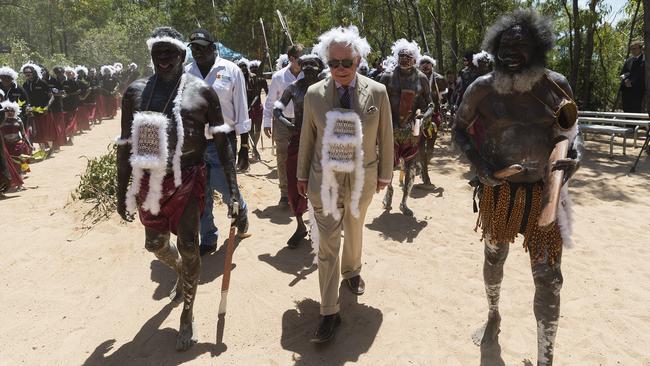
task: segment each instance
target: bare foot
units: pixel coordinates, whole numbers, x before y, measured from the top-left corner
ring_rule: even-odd
[[[176,351],[185,351],[189,349],[193,344],[197,343],[197,338],[194,333],[194,326],[193,322],[185,323],[181,322],[177,338]]]
[[[383,204],[383,208],[388,211],[390,211],[392,208],[392,201],[393,191],[392,187],[389,186],[386,193],[384,198],[382,202]]]
[[[405,202],[402,202],[400,205],[400,211],[406,216],[412,216],[414,215],[413,211],[409,208],[408,207]]]

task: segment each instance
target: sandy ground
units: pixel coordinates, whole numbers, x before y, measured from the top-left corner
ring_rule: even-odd
[[[172,307],[166,297],[175,277],[143,247],[144,232],[140,223],[122,224],[116,215],[87,231],[81,219],[89,204],[71,203],[70,196],[86,163],[82,156],[102,155],[120,128],[114,119],[77,138],[74,146],[66,147],[54,158],[32,166],[33,172],[26,182],[27,190],[0,201],[0,241],[3,253],[0,257],[2,301],[0,343],[0,365],[347,365],[471,365],[486,364],[523,365],[536,356],[535,320],[532,311],[533,286],[528,258],[517,240],[507,261],[501,301],[502,327],[500,349],[482,350],[471,342],[471,335],[486,319],[487,309],[482,280],[482,244],[473,229],[476,218],[472,210],[467,168],[449,148],[449,135],[442,136],[430,168],[436,190],[413,189],[414,219],[381,210],[381,196],[376,196],[369,210],[365,232],[363,273],[367,286],[366,294],[357,298],[342,286],[342,324],[333,343],[319,348],[307,342],[317,323],[319,294],[317,273],[307,243],[295,251],[284,246],[294,229],[288,210],[279,209],[275,161],[266,139],[262,162],[254,164],[250,172],[238,178],[250,210],[252,237],[241,242],[235,253],[230,294],[222,344],[217,344],[217,315],[224,256],[223,248],[204,259],[195,312],[199,343],[186,353],[177,353],[174,348],[181,307]],[[638,149],[629,149],[630,155],[622,156],[618,146],[614,160],[607,159],[607,144],[590,140],[585,164],[572,183],[575,212],[575,248],[565,251],[563,261],[562,317],[556,344],[556,365],[650,365],[650,251],[649,216],[650,160],[644,156],[637,174],[625,176]],[[224,243],[227,221],[224,205],[216,209]]]

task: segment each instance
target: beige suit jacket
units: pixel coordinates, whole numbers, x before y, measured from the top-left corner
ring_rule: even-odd
[[[391,111],[389,100],[385,86],[357,73],[352,109],[360,116],[363,136],[363,142],[365,181],[363,194],[372,194],[376,188],[377,180],[388,183],[391,179],[393,171],[394,148]],[[297,179],[303,181],[308,181],[309,192],[320,192],[322,177],[322,140],[326,123],[326,113],[335,108],[340,108],[340,102],[334,80],[329,77],[310,86],[305,97],[297,167]]]

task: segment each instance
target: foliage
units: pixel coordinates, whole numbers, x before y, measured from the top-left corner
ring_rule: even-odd
[[[284,13],[294,41],[311,46],[322,32],[334,26],[356,24],[373,48],[369,62],[387,56],[393,41],[403,37],[416,40],[425,52],[425,39],[431,54],[439,61],[439,71],[456,71],[461,67],[460,59],[465,50],[479,51],[485,29],[501,15],[518,7],[533,7],[553,19],[558,38],[557,46],[549,58],[549,67],[569,77],[573,60],[571,23],[572,1],[561,0],[266,0],[33,0],[29,2],[11,2],[3,7],[3,43],[12,46],[12,54],[0,54],[0,63],[18,67],[28,59],[43,63],[50,67],[56,64],[84,64],[91,67],[117,62],[125,64],[135,62],[143,68],[149,64],[149,56],[144,42],[155,26],[171,25],[187,36],[196,27],[206,28],[225,45],[252,58],[263,59],[265,45],[259,20],[264,21],[272,60],[285,51],[290,42],[283,32],[275,10]],[[589,81],[579,76],[574,87],[576,96],[583,96],[585,91],[592,91],[588,108],[611,108],[618,89],[618,73],[623,63],[637,0],[629,0],[621,14],[616,13],[602,0],[596,0],[596,10],[592,13],[584,4],[579,11],[580,44],[586,44],[588,29],[595,28],[594,43]],[[643,9],[642,5],[631,37],[641,39],[643,34]],[[435,22],[440,24],[442,55],[436,53]],[[586,52],[584,46],[578,59],[579,75],[584,75]],[[420,15],[424,40],[418,25],[416,10]],[[614,25],[611,20],[617,16],[619,21]]]
[[[81,175],[79,185],[72,194],[73,200],[81,200],[95,204],[83,218],[90,219],[93,224],[110,216],[116,209],[117,151],[115,144],[108,147],[108,153],[95,158],[87,158],[87,164],[86,171]]]

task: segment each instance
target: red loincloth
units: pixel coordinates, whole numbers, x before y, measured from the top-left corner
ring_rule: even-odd
[[[257,104],[250,109],[249,116],[252,121],[255,121],[262,120],[263,116],[263,108],[261,104]]]
[[[9,188],[17,188],[23,186],[23,181],[20,175],[19,170],[16,169],[16,165],[11,157],[7,148],[6,144],[2,144],[3,146],[3,152],[2,156],[4,156],[6,163],[10,176],[10,184]],[[2,133],[0,131],[0,138],[4,138]]]
[[[300,134],[292,136],[289,143],[286,162],[287,184],[288,182],[287,192],[289,204],[295,216],[299,216],[306,212],[308,207],[307,199],[299,194],[297,188],[297,166]]]
[[[103,116],[105,108],[104,103],[104,99],[103,95],[97,95],[96,102],[95,114],[95,118],[98,122],[102,120],[104,116]]]
[[[64,117],[66,128],[65,126],[65,131],[66,137],[71,137],[78,131],[77,118],[77,110],[73,111],[64,112]]]
[[[44,143],[51,142],[56,140],[56,128],[53,121],[51,114],[46,112],[47,113],[39,114],[35,113],[33,119],[32,118],[34,131],[32,142],[39,143]]]
[[[205,166],[194,166],[182,170],[182,184],[178,187],[174,187],[174,178],[172,173],[167,174],[163,181],[162,196],[160,200],[161,209],[159,215],[154,215],[150,212],[139,208],[138,210],[140,221],[145,227],[153,229],[160,232],[171,232],[177,236],[178,224],[189,199],[193,197],[197,199],[199,210],[201,215],[205,206],[204,198],[206,181],[206,171]],[[145,199],[149,189],[149,175],[145,174],[142,179],[140,191],[136,197],[139,206]]]
[[[65,145],[67,141],[66,136],[66,129],[64,112],[50,112],[52,120],[54,121],[55,132],[54,145],[58,147]]]
[[[90,117],[89,119],[91,105],[80,105],[77,111],[77,126],[80,131],[90,130],[90,123],[89,125]]]

